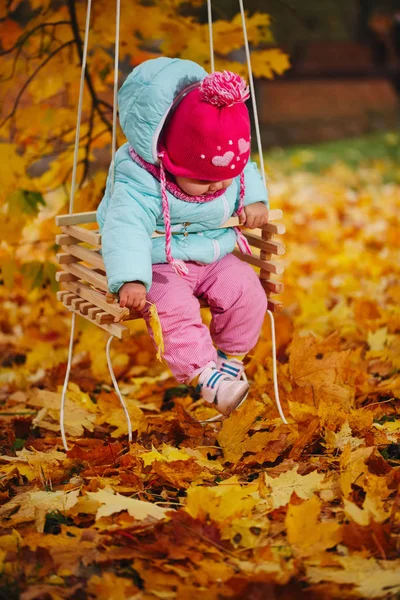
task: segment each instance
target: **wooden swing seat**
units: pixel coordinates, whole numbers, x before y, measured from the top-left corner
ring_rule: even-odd
[[[101,246],[101,236],[98,231],[85,228],[84,225],[96,223],[96,211],[56,216],[56,225],[60,227],[62,233],[56,235],[56,242],[63,251],[57,254],[57,259],[63,270],[56,273],[56,279],[61,285],[61,290],[57,293],[57,297],[69,311],[74,312],[107,331],[111,335],[121,339],[129,337],[130,331],[121,321],[143,318],[139,312],[120,307],[115,296],[109,294],[104,262],[100,252]],[[285,225],[279,222],[282,218],[282,210],[269,210],[270,222],[262,228],[260,236],[254,231],[243,229],[243,233],[253,250],[252,255],[246,255],[235,249],[232,254],[259,269],[261,283],[268,297],[268,309],[274,313],[282,311],[282,304],[278,301],[270,298],[271,294],[280,294],[283,290],[283,284],[276,280],[271,279],[271,275],[282,275],[284,268],[279,262],[271,260],[271,255],[282,256],[285,251],[285,245],[274,236],[285,234]],[[238,218],[232,217],[222,227],[234,227],[239,225]],[[155,231],[153,237],[164,234]],[[200,306],[207,308],[207,304],[203,301]]]

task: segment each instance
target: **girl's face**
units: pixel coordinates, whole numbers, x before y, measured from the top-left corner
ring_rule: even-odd
[[[176,176],[175,179],[177,184],[187,195],[192,196],[200,196],[204,195],[211,194],[222,189],[228,188],[232,184],[232,179],[224,180],[219,182],[215,182],[191,179],[183,177]]]

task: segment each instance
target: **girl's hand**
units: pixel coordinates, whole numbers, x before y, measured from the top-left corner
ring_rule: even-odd
[[[146,288],[142,283],[138,282],[129,282],[122,285],[119,291],[119,303],[121,308],[126,307],[130,309],[135,309],[139,311],[143,310],[145,306],[146,302]]]
[[[245,207],[239,217],[240,224],[244,225],[250,229],[261,228],[268,223],[268,217],[269,213],[268,209],[264,203],[260,202],[256,202]]]

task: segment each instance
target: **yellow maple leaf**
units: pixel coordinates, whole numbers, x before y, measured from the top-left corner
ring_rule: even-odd
[[[33,406],[41,407],[41,409],[35,418],[33,422],[35,426],[53,431],[60,431],[59,419],[60,415],[61,392],[51,392],[46,390],[36,389],[30,397],[28,403]],[[93,431],[96,415],[79,405],[74,400],[70,398],[67,391],[67,396],[65,402],[64,425],[67,433],[74,437],[79,437],[84,434],[84,430]]]
[[[222,528],[221,539],[229,539],[234,547],[251,548],[253,549],[263,545],[265,542],[268,534],[270,522],[265,519],[258,519],[241,516],[232,519],[226,526]]]
[[[52,492],[34,490],[20,494],[5,504],[0,509],[0,518],[8,517],[12,523],[17,524],[31,521],[35,521],[36,531],[43,532],[47,512],[58,511],[65,513],[77,503],[79,490],[67,492],[61,490]],[[15,512],[18,507],[18,512]]]
[[[257,504],[259,500],[259,496],[257,492],[257,485],[251,484],[243,486],[237,483],[237,478],[233,477],[225,480],[215,487],[192,486],[187,491],[187,501],[185,507],[185,511],[189,513],[193,518],[203,518],[207,516],[213,520],[219,522],[228,520],[235,516],[249,513]]]
[[[362,526],[368,526],[372,520],[378,523],[387,519],[391,514],[384,510],[382,500],[371,494],[367,494],[364,500],[362,509],[350,501],[344,498],[344,512],[349,519]]]
[[[328,452],[332,452],[335,450],[344,450],[345,446],[349,443],[352,450],[365,443],[363,439],[360,439],[352,436],[352,431],[347,420],[342,426],[339,432],[336,433],[328,429],[325,434],[325,440],[326,448]]]
[[[346,497],[352,492],[352,484],[355,483],[362,487],[364,483],[365,476],[368,471],[368,468],[365,462],[371,455],[373,451],[373,447],[359,448],[352,451],[350,443],[345,446],[345,447],[340,460],[340,466],[341,470],[340,477],[340,483],[344,496]]]
[[[263,494],[267,499],[270,504],[270,511],[289,504],[293,492],[300,498],[307,499],[313,496],[314,492],[322,488],[322,483],[325,477],[323,473],[321,474],[315,471],[303,476],[298,473],[298,465],[293,469],[283,473],[278,477],[274,478],[264,474],[264,478],[262,482]]]
[[[387,327],[383,327],[376,330],[375,332],[369,331],[367,341],[371,352],[379,352],[383,351],[386,345],[387,341],[387,337],[388,331]]]
[[[355,586],[353,590],[358,597],[375,599],[387,597],[390,594],[397,594],[400,590],[400,560],[377,560],[374,558],[367,558],[358,556],[335,557],[338,567],[318,566],[307,566],[306,571],[307,579],[312,583],[331,582],[337,585]]]
[[[172,462],[178,460],[190,460],[191,458],[184,448],[183,450],[167,445],[163,445],[161,453],[153,446],[151,451],[140,454],[138,455],[142,458],[145,467],[151,464],[155,461],[161,461]]]
[[[22,538],[19,532],[14,528],[11,533],[4,535],[0,536],[0,550],[8,552],[17,552],[22,544]]]
[[[101,424],[105,423],[116,428],[111,434],[111,437],[116,438],[127,435],[128,432],[127,425],[119,400],[114,396],[107,400],[103,398],[98,400],[99,413],[97,417],[97,423]],[[125,398],[125,402],[130,418],[133,431],[142,430],[146,425],[146,419],[142,410],[138,407],[133,399]]]
[[[153,335],[154,341],[156,345],[157,349],[157,358],[160,362],[162,360],[162,356],[164,352],[164,343],[161,323],[159,318],[157,309],[155,304],[150,303],[149,313],[150,311],[150,318],[149,322]]]
[[[280,49],[275,48],[273,49],[259,50],[252,53],[252,59],[251,57],[253,73],[257,77],[266,77],[272,80],[275,74],[282,75],[290,66],[290,61],[288,55],[281,51]]]
[[[96,520],[122,511],[127,511],[133,517],[138,520],[143,520],[149,517],[159,520],[165,518],[167,509],[158,506],[153,504],[132,498],[126,497],[120,494],[116,493],[110,488],[106,488],[97,492],[86,492],[90,499],[95,501],[101,505],[96,512]]]
[[[248,440],[247,435],[248,431],[255,422],[258,416],[264,412],[264,408],[262,404],[250,399],[248,399],[241,408],[233,413],[228,420],[224,421],[220,432],[217,437],[219,443],[224,452],[224,456],[227,461],[235,463],[240,459],[244,451],[246,441]]]
[[[131,579],[119,577],[113,573],[107,571],[99,575],[92,575],[87,583],[87,592],[98,600],[120,600],[123,598],[133,598],[138,589],[133,583]]]
[[[299,505],[290,505],[287,514],[285,521],[287,532],[287,537],[289,542],[298,554],[302,556],[310,556],[334,546],[340,542],[342,538],[341,527],[336,521],[324,522],[319,522],[319,518],[321,509],[321,503],[315,494],[312,498]]]

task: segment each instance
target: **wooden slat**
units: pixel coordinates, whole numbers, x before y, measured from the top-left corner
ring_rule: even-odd
[[[79,282],[67,283],[64,286],[70,291],[90,302],[104,311],[112,315],[119,320],[123,318],[128,318],[129,309],[122,308],[117,304],[111,304],[106,301],[106,296],[87,285]],[[135,311],[132,311],[130,318],[137,318],[139,314]]]
[[[55,239],[57,245],[67,245],[79,243],[78,239],[73,237],[66,234],[57,234]]]
[[[282,312],[283,308],[283,307],[282,303],[279,302],[268,298],[268,308],[271,312],[276,313]]]
[[[89,309],[87,315],[89,319],[94,320],[95,320],[97,314],[103,312],[101,309],[95,306]]]
[[[55,276],[57,282],[61,283],[74,281],[77,279],[76,276],[72,275],[73,274],[66,271],[58,271]]]
[[[125,339],[130,336],[130,332],[128,328],[118,323],[104,324],[98,324],[93,321],[83,314],[78,310],[75,310],[68,306],[67,307],[71,312],[75,312],[78,315],[88,320],[92,323],[94,323],[99,327],[100,327],[106,331],[110,334],[120,339]]]
[[[85,228],[74,225],[67,225],[61,227],[62,232],[67,235],[75,238],[79,241],[87,243],[97,247],[101,247],[101,236],[99,233],[85,229]]]
[[[62,301],[64,297],[70,293],[69,291],[65,290],[61,290],[56,293],[57,300]]]
[[[249,233],[244,229],[243,234],[248,241],[251,246],[264,250],[272,254],[275,254],[280,256],[284,254],[286,249],[284,244],[280,242],[273,240],[263,240],[260,236],[253,234]]]
[[[277,234],[282,235],[286,232],[286,228],[284,224],[282,223],[267,223],[262,229],[263,232],[267,232],[273,234]]]
[[[274,280],[263,278],[265,279],[260,279],[261,284],[264,289],[267,293],[279,294],[283,292],[284,288],[284,284],[282,282],[276,281],[272,281]]]
[[[83,280],[100,289],[107,292],[108,290],[107,280],[106,277],[97,273],[93,270],[80,264],[69,264],[64,266],[64,270],[78,278]]]
[[[92,211],[88,212],[77,213],[73,214],[61,215],[56,216],[56,225],[58,226],[71,225],[75,225],[91,223],[96,222],[96,211]]]
[[[78,298],[73,299],[71,303],[71,307],[74,309],[79,309],[81,305],[85,302],[83,298],[77,297]]]
[[[82,260],[90,264],[95,268],[105,270],[104,262],[99,252],[82,247],[77,244],[73,245],[67,246],[62,246],[62,250],[64,250],[64,253],[72,255],[75,259],[75,261],[70,261],[75,263],[77,259]]]
[[[93,307],[93,304],[90,302],[84,302],[79,306],[79,310],[81,314],[86,316],[88,314],[88,310]]]
[[[233,254],[242,260],[254,266],[258,267],[263,270],[279,275],[283,273],[284,269],[282,265],[273,261],[266,261],[261,259],[254,254],[250,255],[243,254],[238,250],[234,250]]]
[[[261,269],[259,275],[260,280],[261,284],[265,280],[267,287],[264,287],[268,300],[270,300],[270,296],[273,291],[270,286],[272,285],[271,280],[271,273],[265,269]],[[268,243],[272,240],[272,233],[264,228],[261,232],[262,240]],[[266,261],[271,260],[271,253],[264,249],[260,249],[260,259]]]
[[[78,259],[67,252],[61,252],[63,253],[58,253],[56,254],[56,258],[59,264],[68,264],[73,263],[78,261]]]
[[[65,296],[64,296],[62,300],[62,301],[66,306],[70,306],[72,302],[72,300],[76,298],[75,294],[69,294]]]
[[[79,218],[85,219],[84,215],[94,215],[97,213],[78,213],[74,215],[63,215],[56,218],[56,223],[60,226],[63,233],[74,239],[100,247],[101,245],[101,236],[98,232],[92,231],[79,227],[79,224],[94,222],[95,219],[89,221],[85,220],[79,220]],[[274,223],[270,222],[282,219],[282,211],[279,209],[269,210],[269,223],[262,228],[274,234],[284,234],[286,229],[283,223]],[[222,225],[218,228],[236,227],[240,225],[238,217],[231,217]],[[165,235],[164,232],[155,231],[151,237],[160,237]],[[173,232],[173,235],[181,235],[182,232]]]
[[[103,312],[96,313],[95,319],[97,324],[104,323],[110,323],[114,322],[114,316],[109,313],[103,311]]]
[[[106,331],[111,335],[113,335],[118,338],[121,339],[125,339],[130,337],[130,333],[129,328],[119,323],[103,324],[95,324],[99,327],[100,327]]]
[[[86,212],[56,216],[56,225],[59,226],[78,225],[83,224],[92,223],[96,222],[96,211],[89,211],[91,212]],[[279,209],[273,209],[269,211],[269,221],[274,221],[282,219],[282,211]],[[234,218],[227,220],[229,221],[222,226],[224,227],[237,226],[239,221],[238,218],[232,217]],[[233,224],[228,224],[231,220]]]

